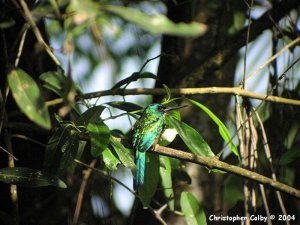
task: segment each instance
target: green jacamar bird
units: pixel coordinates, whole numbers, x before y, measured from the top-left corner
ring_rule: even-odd
[[[140,118],[136,122],[134,126],[132,142],[135,153],[136,172],[136,176],[134,180],[134,188],[135,190],[139,187],[143,185],[144,181],[145,171],[146,151],[155,146],[158,142],[160,137],[164,130],[166,125],[166,121],[165,116],[167,112],[173,110],[181,108],[186,107],[186,105],[180,107],[176,107],[168,108],[161,104],[155,103],[149,105],[143,112]]]

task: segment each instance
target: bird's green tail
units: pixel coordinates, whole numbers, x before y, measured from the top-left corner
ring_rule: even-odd
[[[135,163],[136,161],[136,176],[134,180],[134,188],[135,190],[144,184],[145,166],[146,152],[142,152],[138,151],[136,153]]]

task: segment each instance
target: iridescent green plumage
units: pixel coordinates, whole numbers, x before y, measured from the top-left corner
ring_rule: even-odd
[[[184,107],[186,106],[179,107],[167,108],[161,104],[154,103],[149,105],[144,111],[140,118],[137,121],[134,126],[133,136],[132,140],[133,148],[135,152],[136,174],[134,181],[134,188],[136,189],[143,185],[144,181],[145,171],[146,151],[150,149],[153,145],[157,144],[160,137],[165,128],[166,124],[165,115],[168,111]]]
[[[135,189],[139,187],[144,184],[145,165],[146,151],[150,149],[159,137],[163,131],[165,127],[165,118],[164,116],[166,107],[160,104],[150,104],[144,111],[141,117],[137,121],[134,126],[133,141],[133,147],[135,151],[136,172],[136,176],[134,182],[134,187]]]

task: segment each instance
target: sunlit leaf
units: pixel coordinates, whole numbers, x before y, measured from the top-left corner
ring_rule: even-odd
[[[168,101],[171,99],[171,92],[167,85],[163,84],[163,88],[165,89],[166,93],[166,95],[165,100]]]
[[[14,98],[17,104],[23,113],[25,113],[27,117],[40,126],[49,130],[51,127],[50,115],[49,114],[48,109],[43,99],[39,89],[35,82],[26,72],[21,69],[16,69],[18,70],[13,70],[9,73],[8,78],[8,83],[11,90]]]
[[[30,168],[17,167],[13,167],[15,168],[4,168],[0,169],[0,181],[6,183],[10,184],[14,184],[27,187],[31,187],[50,186],[54,186],[62,188],[66,188],[67,187],[65,183],[57,177],[38,170],[28,169]]]
[[[118,163],[119,165],[120,163],[119,159],[115,156],[109,148],[107,148],[103,150],[102,155],[103,161],[108,169],[111,170],[117,170]]]
[[[206,30],[206,25],[197,22],[185,23],[175,23],[173,22],[165,16],[160,14],[148,15],[138,10],[131,8],[119,6],[106,6],[105,10],[112,12],[126,20],[136,24],[137,25],[153,34],[165,34],[177,36],[181,36],[196,37],[202,35]]]
[[[159,179],[159,160],[158,155],[148,154],[146,154],[146,159],[145,177],[145,181],[144,185],[139,188],[138,191],[142,204],[144,208],[148,208],[151,201],[156,191]]]
[[[171,165],[170,158],[166,156],[159,156],[161,163],[162,161],[162,166],[160,166],[160,170],[161,182],[164,189],[164,193],[167,200],[168,205],[171,211],[172,210],[173,212],[174,208],[174,193],[172,183],[172,170]]]
[[[180,204],[181,208],[185,216],[186,221],[188,225],[207,225],[205,213],[203,209],[201,208],[199,203],[197,199],[189,192],[183,192],[181,193]]]
[[[106,124],[102,122],[94,123],[90,122],[86,127],[89,133],[91,140],[91,154],[95,157],[99,157],[102,153],[108,146],[110,139],[110,131]]]
[[[211,150],[209,146],[204,140],[198,132],[193,128],[181,121],[179,121],[171,116],[166,116],[167,123],[172,127],[176,129],[179,135],[184,142],[193,154],[201,156],[211,157],[215,155],[214,154]]]
[[[63,88],[68,81],[67,82],[67,77],[65,75],[62,70],[58,70],[60,71],[52,71],[46,72],[40,75],[39,78],[44,82],[43,86],[48,89],[52,91],[58,95],[62,97],[64,92]]]
[[[135,164],[134,165],[134,160],[130,150],[124,147],[125,146],[116,139],[117,138],[111,137],[110,142],[112,146],[115,150],[120,160],[124,166],[129,168],[133,168]]]
[[[227,143],[233,153],[239,158],[240,158],[238,150],[231,140],[231,136],[229,131],[222,121],[209,109],[200,103],[191,99],[188,99],[189,101],[201,109],[216,123],[219,128],[219,132],[224,141]]]

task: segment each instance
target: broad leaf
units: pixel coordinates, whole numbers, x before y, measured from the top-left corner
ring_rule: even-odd
[[[298,158],[300,157],[300,149],[296,147],[291,149],[290,149],[282,155],[279,161],[279,165],[286,165],[292,162]]]
[[[51,124],[49,112],[38,87],[34,80],[24,71],[21,69],[16,69],[18,70],[13,70],[9,73],[8,78],[8,83],[11,90],[14,98],[17,104],[22,111],[27,117],[40,126],[46,129],[51,129]]]
[[[111,137],[110,140],[110,142],[112,146],[116,152],[120,160],[124,166],[129,168],[133,168],[135,164],[134,165],[134,160],[130,150],[124,147],[125,146],[116,139],[117,138]]]
[[[148,15],[138,10],[132,8],[117,6],[108,6],[104,8],[107,9],[106,10],[116,14],[124,19],[129,21],[154,34],[165,34],[177,36],[194,37],[200,36],[200,35],[204,34],[206,30],[206,26],[203,24],[195,22],[188,23],[175,23],[170,20],[165,16],[160,14]]]
[[[184,142],[193,154],[201,156],[212,157],[214,156],[214,154],[211,150],[209,146],[204,140],[198,132],[193,128],[181,121],[179,121],[171,116],[166,116],[167,123],[172,127],[176,129],[179,135]]]
[[[126,85],[130,84],[130,83],[138,80],[139,79],[144,78],[157,79],[157,76],[149,72],[136,72],[134,73],[128,77],[118,82],[112,87],[112,90],[120,88],[124,85]]]
[[[75,158],[80,158],[85,146],[86,141],[80,140],[78,131],[74,128],[72,124],[66,123],[68,124],[61,124],[61,125],[52,136],[48,142],[44,159],[44,170],[52,174],[55,174],[59,176],[65,175],[67,173],[73,173],[77,164],[74,161]]]
[[[96,123],[101,121],[101,120],[100,116],[105,108],[105,107],[98,105],[99,106],[95,106],[88,109],[83,113],[80,116],[75,122],[75,124],[79,126],[83,126],[89,123],[89,122]]]
[[[120,109],[127,112],[137,111],[142,109],[142,107],[136,104],[129,102],[116,101],[107,103],[106,104],[115,108]]]
[[[63,154],[62,150],[64,146],[66,146],[71,136],[71,132],[72,126],[71,124],[62,124],[61,127],[57,128],[57,129],[50,139],[47,144],[44,160],[44,170],[48,172],[56,175],[60,166],[62,154]]]
[[[9,17],[6,17],[6,16],[2,14],[0,20],[0,29],[5,29],[11,27],[15,25],[15,20]]]
[[[146,154],[146,158],[145,177],[145,181],[143,186],[142,186],[138,189],[138,193],[144,208],[148,208],[153,197],[156,192],[157,187],[159,179],[159,160],[158,155],[148,154]]]
[[[160,156],[159,155],[162,166],[160,166],[160,171],[161,181],[164,191],[165,197],[166,197],[169,208],[173,211],[174,209],[174,193],[172,183],[172,170],[171,165],[170,158],[166,156]]]
[[[91,140],[91,154],[95,157],[99,157],[102,153],[108,146],[110,139],[110,131],[106,124],[103,122],[98,122],[96,123],[90,122],[86,127],[89,133]]]
[[[188,99],[189,101],[201,109],[216,123],[219,128],[219,132],[224,141],[228,144],[232,152],[239,158],[240,158],[238,150],[231,140],[231,136],[229,131],[222,121],[210,110],[206,107],[200,103],[196,101],[189,99]]]
[[[197,199],[189,192],[182,192],[181,195],[180,202],[181,208],[185,216],[187,224],[190,225],[207,225],[205,213],[203,209],[201,208],[199,203]]]
[[[120,163],[119,159],[115,156],[109,148],[107,148],[103,150],[102,155],[103,161],[108,169],[111,170],[117,170],[118,163],[119,165]]]
[[[63,145],[61,150],[62,154],[61,156],[60,163],[57,174],[61,176],[62,175],[67,173],[71,173],[71,175],[74,171],[76,164],[74,161],[74,160],[77,156],[78,151],[79,147],[79,134],[77,133],[72,134],[71,132],[71,136],[68,137],[67,142]]]
[[[10,184],[14,184],[27,187],[31,187],[50,186],[54,186],[62,188],[66,188],[67,187],[65,183],[57,177],[43,172],[38,170],[28,169],[30,168],[17,167],[13,167],[15,168],[4,168],[0,169],[0,181],[6,183]]]
[[[48,89],[52,91],[61,97],[63,97],[64,91],[63,89],[65,85],[68,81],[62,70],[58,70],[60,71],[51,71],[41,74],[39,78],[44,82],[43,86]]]

